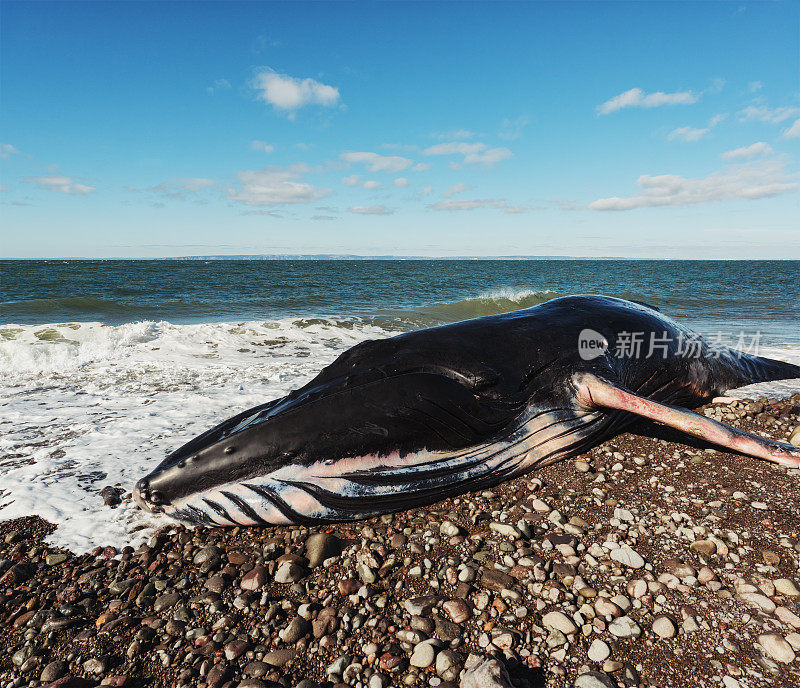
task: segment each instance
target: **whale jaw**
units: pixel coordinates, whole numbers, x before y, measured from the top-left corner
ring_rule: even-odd
[[[594,445],[604,437],[609,414],[570,408],[544,410],[529,408],[512,431],[497,439],[471,448],[448,452],[421,450],[407,454],[369,455],[332,460],[319,460],[304,464],[288,464],[266,474],[223,484],[189,494],[168,504],[155,505],[159,512],[185,522],[210,526],[291,525],[308,525],[360,520],[433,502],[470,491],[489,487]],[[152,512],[154,505],[135,495],[136,501]]]

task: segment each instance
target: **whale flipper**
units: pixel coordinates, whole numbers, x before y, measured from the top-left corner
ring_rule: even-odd
[[[781,442],[764,438],[730,426],[686,409],[663,404],[635,394],[619,385],[601,379],[591,374],[584,374],[577,380],[578,398],[587,408],[604,408],[627,412],[676,429],[686,434],[734,451],[791,468],[800,468],[800,448]]]

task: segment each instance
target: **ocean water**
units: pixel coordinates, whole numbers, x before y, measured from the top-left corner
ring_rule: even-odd
[[[739,340],[763,354],[800,363],[800,261],[127,261],[0,261],[0,520],[35,514],[59,525],[49,541],[79,552],[100,544],[136,544],[164,522],[127,505],[114,509],[104,507],[98,493],[105,485],[118,485],[127,490],[171,451],[220,420],[302,385],[343,351],[361,341],[419,328],[527,307],[567,294],[600,293],[647,302],[705,335],[735,346]],[[784,395],[800,391],[800,380],[739,389],[738,395]]]

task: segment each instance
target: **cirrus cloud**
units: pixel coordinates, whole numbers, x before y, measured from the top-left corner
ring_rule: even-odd
[[[368,215],[389,215],[395,213],[394,209],[388,207],[384,205],[374,205],[372,206],[355,206],[348,208],[348,211],[355,214]]]
[[[14,146],[10,144],[4,143],[0,143],[0,158],[5,159],[9,159],[13,155],[21,155],[21,152]]]
[[[614,97],[597,107],[598,114],[609,114],[625,108],[633,107],[642,108],[652,108],[666,105],[691,104],[697,102],[699,96],[691,91],[686,91],[667,93],[661,91],[648,94],[640,88],[632,88]]]
[[[486,198],[484,199],[473,199],[445,200],[429,205],[427,208],[438,211],[447,211],[451,212],[466,211],[488,208],[491,209],[500,209],[509,214],[516,214],[524,212],[528,209],[523,206],[509,206],[505,198]]]
[[[800,115],[800,108],[796,107],[779,107],[773,108],[763,105],[758,106],[752,105],[739,111],[739,120],[743,122],[752,121],[759,121],[767,123],[776,124],[780,123],[790,118]]]
[[[43,176],[39,177],[28,177],[24,179],[25,182],[34,184],[41,189],[59,193],[74,195],[85,195],[93,192],[97,189],[75,181],[72,177],[60,176]]]
[[[383,171],[392,173],[401,171],[406,169],[412,165],[413,161],[407,158],[400,156],[384,156],[374,152],[358,151],[347,151],[340,154],[340,159],[348,163],[360,164],[364,164],[368,170],[375,172]]]
[[[725,161],[732,161],[741,160],[764,155],[770,155],[774,152],[770,145],[763,141],[754,143],[748,146],[739,148],[722,153],[719,157]]]
[[[792,126],[782,132],[782,137],[787,139],[791,139],[800,138],[800,119],[797,119]]]
[[[490,148],[483,143],[448,142],[430,146],[424,150],[423,154],[430,156],[463,155],[462,164],[476,164],[490,166],[507,159],[513,157],[513,153],[506,147]],[[461,166],[451,162],[451,167],[457,168]]]

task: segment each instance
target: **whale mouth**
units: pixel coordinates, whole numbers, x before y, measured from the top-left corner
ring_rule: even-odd
[[[164,511],[163,507],[168,504],[164,499],[161,493],[157,491],[151,491],[147,479],[143,478],[137,482],[132,492],[133,498],[136,504],[143,510],[152,513],[161,513]]]

